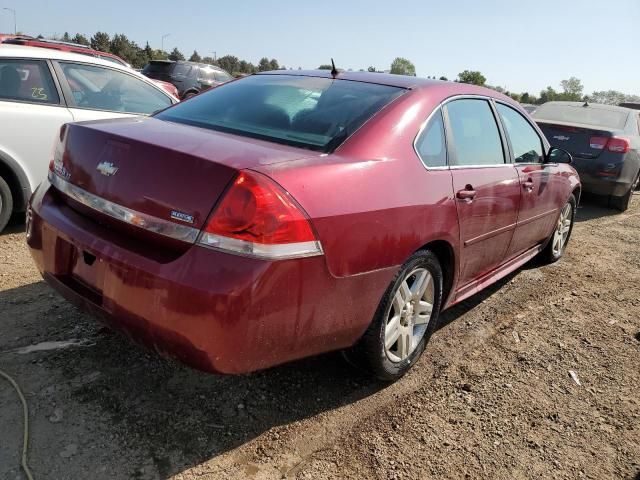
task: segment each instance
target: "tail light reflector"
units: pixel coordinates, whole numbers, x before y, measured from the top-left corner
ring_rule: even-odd
[[[627,153],[630,147],[630,143],[628,139],[619,137],[613,137],[609,139],[607,147],[609,151],[617,153]]]
[[[322,254],[321,246],[305,213],[289,193],[272,180],[265,176],[256,172],[242,171],[228,190],[203,229],[198,240],[199,244],[212,248],[255,257],[271,259],[297,258]]]
[[[609,140],[608,137],[604,137],[594,136],[590,138],[590,147],[594,149],[601,150],[603,150],[607,144],[608,140]]]

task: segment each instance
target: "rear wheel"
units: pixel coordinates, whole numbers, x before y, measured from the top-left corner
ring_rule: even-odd
[[[186,100],[198,94],[197,93],[192,91],[187,93],[186,93],[183,98],[183,100]]]
[[[372,322],[360,341],[353,348],[346,352],[348,359],[378,378],[387,381],[393,381],[403,376],[419,358],[436,327],[442,299],[443,276],[440,264],[436,256],[431,251],[425,250],[416,253],[404,264],[385,293]]]
[[[13,209],[13,198],[10,189],[8,185],[2,177],[0,177],[0,232],[2,232],[9,220],[11,216]]]
[[[609,202],[610,206],[622,212],[626,211],[629,208],[633,194],[638,184],[638,180],[637,178],[631,186],[630,184],[629,190],[622,196],[611,196]]]
[[[567,246],[572,230],[575,218],[576,208],[576,201],[574,195],[571,195],[561,211],[555,228],[551,236],[545,249],[541,252],[541,256],[546,263],[551,263],[555,262],[561,258]]]

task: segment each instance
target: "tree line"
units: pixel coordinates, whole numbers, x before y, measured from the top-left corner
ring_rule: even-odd
[[[141,68],[151,60],[186,60],[185,56],[177,47],[169,52],[159,49],[152,49],[147,41],[145,47],[140,47],[137,43],[129,39],[123,34],[116,34],[112,37],[106,32],[97,32],[89,38],[77,32],[73,37],[66,31],[61,37],[53,37],[53,39],[88,46],[95,50],[116,55],[124,60],[134,68]],[[232,55],[227,55],[217,58],[209,56],[201,56],[195,49],[188,60],[218,66],[235,75],[244,74],[249,74],[262,71],[285,69],[284,65],[280,65],[276,59],[264,57],[255,65],[249,61],[241,60],[237,57]],[[37,38],[45,38],[40,34]]]
[[[483,86],[494,89],[522,103],[541,104],[553,100],[580,101],[616,105],[623,102],[640,102],[640,96],[627,94],[615,90],[595,91],[590,95],[585,95],[581,81],[574,76],[559,83],[561,89],[557,90],[549,86],[537,95],[526,92],[517,93],[500,86],[494,86],[486,84],[486,78],[480,71],[464,70],[452,81]],[[63,36],[53,39],[89,46],[93,49],[114,54],[125,60],[134,68],[141,68],[151,60],[186,60],[185,55],[176,47],[170,52],[151,48],[148,42],[143,48],[123,34],[114,34],[112,38],[106,32],[97,32],[89,38],[79,32],[72,36],[66,31]],[[207,56],[201,57],[195,49],[188,60],[217,66],[234,75],[250,74],[262,71],[285,69],[275,58],[262,57],[256,65],[232,55],[227,55],[217,58]],[[388,73],[415,76],[416,72],[414,64],[406,58],[398,57],[392,61]],[[383,72],[372,65],[365,70],[371,72]],[[331,70],[333,65],[323,64],[317,68]],[[447,76],[438,76],[439,80],[448,81]],[[436,75],[426,77],[436,79]]]

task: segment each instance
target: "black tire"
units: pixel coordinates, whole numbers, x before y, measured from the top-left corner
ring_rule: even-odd
[[[12,214],[13,208],[13,198],[10,189],[8,185],[2,177],[0,177],[0,232],[2,232],[6,226],[9,221]]]
[[[626,211],[630,206],[633,193],[636,189],[640,188],[640,172],[635,180],[630,186],[628,190],[625,195],[619,197],[613,196],[610,197],[609,202],[610,206],[622,212]]]
[[[422,354],[431,336],[436,329],[442,301],[443,289],[443,276],[440,264],[435,254],[428,250],[421,250],[412,255],[406,263],[400,269],[387,289],[378,307],[371,324],[357,344],[344,353],[350,362],[363,369],[373,376],[385,381],[394,381],[400,378],[415,364]],[[433,282],[433,301],[430,316],[422,337],[408,356],[402,360],[392,361],[385,346],[385,332],[396,294],[404,281],[412,278],[409,274],[417,269],[424,269],[428,271]]]
[[[570,239],[575,220],[577,205],[574,195],[572,193],[566,203],[562,208],[558,218],[558,222],[547,242],[547,244],[540,254],[542,261],[549,264],[558,261],[563,255]],[[569,231],[568,229],[567,235],[562,244],[560,249],[554,248],[554,238],[560,227],[560,219],[563,212],[567,205],[571,207]]]
[[[197,92],[190,91],[192,92],[188,92],[183,96],[183,100],[187,100],[192,97],[198,94],[197,93]]]

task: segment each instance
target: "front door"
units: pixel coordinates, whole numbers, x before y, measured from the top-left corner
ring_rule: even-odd
[[[481,99],[464,98],[446,103],[447,133],[454,194],[456,198],[461,243],[459,286],[464,286],[499,266],[505,259],[516,224],[520,199],[520,184],[517,171],[512,164],[507,162],[504,148],[492,107],[487,100]]]

